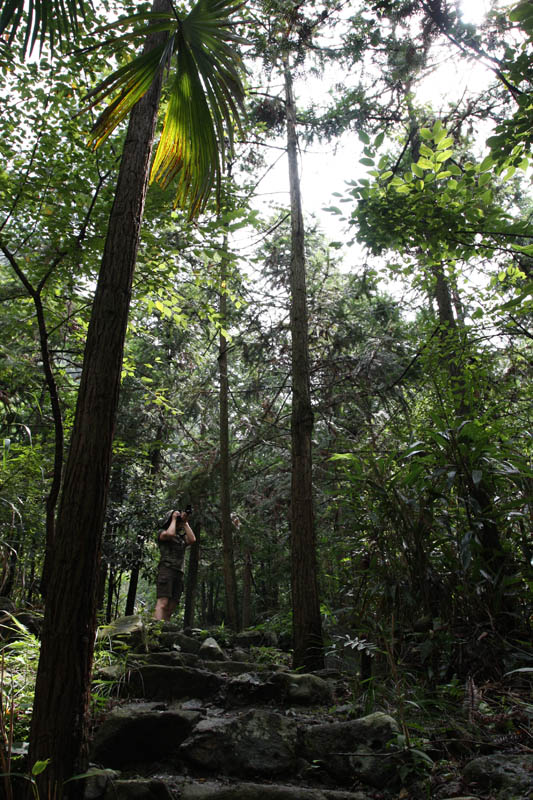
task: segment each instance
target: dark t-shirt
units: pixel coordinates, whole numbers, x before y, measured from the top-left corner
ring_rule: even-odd
[[[158,545],[160,553],[160,563],[183,572],[184,570],[184,561],[186,546],[184,535],[178,535],[176,539],[161,540],[158,534]]]

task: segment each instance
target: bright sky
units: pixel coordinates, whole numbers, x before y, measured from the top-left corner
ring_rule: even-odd
[[[346,241],[348,236],[338,218],[322,209],[330,205],[339,205],[339,199],[332,194],[345,191],[345,181],[364,174],[365,168],[359,164],[361,146],[355,134],[351,132],[344,136],[334,149],[333,145],[315,145],[302,154],[301,165],[301,182],[304,213],[317,215],[330,240]],[[477,92],[492,77],[482,65],[469,64],[467,71],[458,59],[448,59],[439,70],[417,88],[417,99],[421,102],[430,102],[436,111],[447,109],[450,102],[456,102],[468,90]],[[288,184],[286,156],[283,155],[276,166],[258,188],[260,194],[258,205],[262,206],[265,201],[272,200],[282,204],[288,204]],[[463,20],[474,24],[482,21],[490,5],[489,0],[463,0],[462,5]],[[306,79],[305,86],[295,84],[295,90],[300,100],[305,99],[305,95],[316,98],[320,93],[322,84]]]

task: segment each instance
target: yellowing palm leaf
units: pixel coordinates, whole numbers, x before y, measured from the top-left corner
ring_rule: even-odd
[[[234,33],[230,15],[241,6],[240,0],[200,0],[182,20],[170,14],[146,15],[150,25],[113,39],[112,43],[137,38],[155,31],[169,31],[165,43],[145,52],[114,73],[91,93],[91,106],[117,92],[118,94],[97,120],[89,141],[96,148],[129,113],[132,107],[146,91],[159,71],[169,68],[174,70],[170,86],[169,98],[162,132],[149,179],[156,180],[164,187],[177,178],[176,205],[188,209],[190,218],[197,215],[205,206],[213,187],[220,187],[221,163],[225,154],[225,140],[232,149],[234,126],[238,125],[243,106],[244,92],[240,76],[242,66],[236,47],[242,40]],[[123,22],[145,18],[140,15]]]

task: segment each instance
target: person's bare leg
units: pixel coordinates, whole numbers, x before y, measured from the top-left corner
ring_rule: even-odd
[[[157,599],[153,617],[155,620],[165,621],[169,619],[167,615],[167,609],[169,598],[163,597]]]

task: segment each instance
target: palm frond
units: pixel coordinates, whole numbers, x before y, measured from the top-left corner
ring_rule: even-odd
[[[120,88],[120,92],[106,108],[100,116],[93,127],[88,142],[95,150],[129,114],[132,108],[150,87],[155,77],[168,62],[172,53],[173,41],[172,37],[165,42],[142,54],[133,61],[118,70],[101,83],[90,94],[91,101],[89,107],[95,105]]]
[[[96,122],[91,134],[90,143],[97,147],[127,115],[133,106],[148,89],[156,75],[168,65],[172,54],[177,56],[162,133],[152,168],[150,180],[156,180],[164,187],[177,178],[176,205],[187,209],[192,218],[204,208],[213,187],[219,188],[226,145],[232,150],[235,128],[243,111],[244,91],[241,80],[242,64],[236,48],[243,41],[234,31],[230,17],[241,5],[241,0],[199,0],[187,16],[181,20],[170,14],[136,15],[132,18],[135,22],[147,19],[150,24],[109,40],[115,45],[149,32],[167,30],[168,36],[165,44],[142,54],[112,74],[91,93],[91,106],[119,92]]]
[[[53,52],[56,41],[71,41],[77,36],[79,19],[85,17],[87,8],[92,8],[92,0],[30,0],[29,5],[23,0],[0,0],[0,37],[7,37],[7,45],[12,46],[20,26],[25,26],[23,45],[23,54],[31,53],[38,40],[42,49],[47,37]]]

